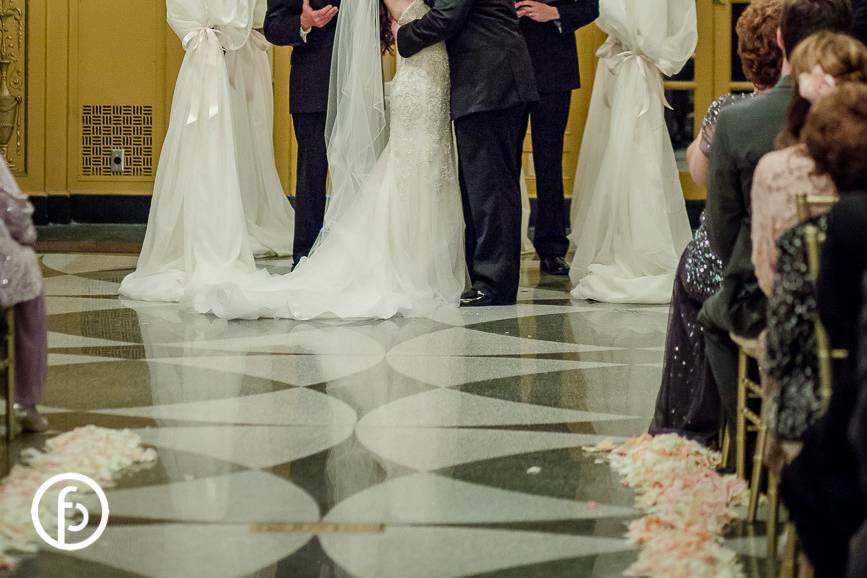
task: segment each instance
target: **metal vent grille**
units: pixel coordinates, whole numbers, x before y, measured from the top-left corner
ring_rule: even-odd
[[[121,176],[127,177],[153,177],[153,107],[148,105],[83,105],[81,120],[82,141],[81,158],[81,177],[117,177],[121,175],[112,172],[111,161],[112,149],[123,149],[125,153],[125,168]]]

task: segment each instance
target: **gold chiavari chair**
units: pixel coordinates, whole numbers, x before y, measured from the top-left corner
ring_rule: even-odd
[[[838,197],[833,195],[816,195],[798,194],[796,197],[797,216],[800,221],[804,221],[816,215],[828,212],[838,200]]]
[[[746,480],[746,457],[747,435],[751,432],[758,432],[761,424],[760,416],[750,408],[749,401],[753,399],[761,399],[761,386],[749,377],[750,364],[758,359],[758,340],[731,334],[730,337],[739,349],[737,380],[738,394],[735,440],[735,467],[737,475]]]
[[[729,467],[729,457],[731,446],[731,432],[726,419],[725,422],[726,422],[721,432],[720,437],[721,459],[720,468],[724,470]]]
[[[823,410],[826,409],[830,400],[833,383],[833,369],[834,362],[848,359],[849,354],[847,350],[833,348],[826,330],[817,314],[815,321],[815,328],[819,377],[820,394]],[[811,280],[815,283],[818,278],[821,262],[821,249],[825,239],[825,234],[817,226],[808,226],[805,232],[808,266],[808,274]]]
[[[818,363],[820,396],[824,412],[832,394],[834,362],[847,359],[850,353],[846,350],[833,348],[826,330],[817,313],[815,321],[816,348]],[[788,523],[788,540],[781,569],[780,578],[812,577],[812,567],[800,568],[801,549],[794,524]],[[814,284],[818,278],[821,266],[821,258],[822,246],[825,240],[825,234],[816,225],[810,225],[805,228],[805,244],[807,255],[808,277]],[[813,215],[830,209],[836,201],[836,197],[799,195],[797,199],[798,215],[803,221]]]
[[[755,431],[757,438],[750,483],[750,497],[746,521],[752,523],[756,521],[763,470],[763,459],[767,437],[766,404],[762,403],[763,393],[761,385],[750,378],[750,364],[758,364],[759,354],[758,340],[745,338],[731,333],[731,338],[739,348],[738,371],[738,391],[736,433],[735,439],[736,447],[735,455],[737,475],[746,480],[746,458],[747,436]],[[769,529],[769,553],[776,550],[775,535],[772,539]],[[768,495],[769,501],[776,500],[776,490]],[[760,404],[761,408],[757,413],[753,408],[755,404]],[[772,522],[776,525],[776,519],[774,515]]]
[[[14,403],[16,395],[15,380],[15,323],[14,308],[9,308],[5,314],[5,340],[4,355],[2,360],[0,360],[0,368],[3,372],[5,384],[5,427],[7,443],[11,444],[14,440],[16,436],[16,423],[14,407]]]
[[[756,432],[756,444],[750,483],[750,498],[747,513],[747,522],[754,523],[757,517],[761,485],[765,469],[764,458],[768,440],[767,415],[768,405],[761,402],[763,395],[762,387],[749,378],[749,364],[758,358],[756,342],[732,334],[732,338],[739,347],[738,392],[738,415],[736,439],[736,465],[738,474],[745,479],[746,465],[746,439],[750,432]],[[767,494],[768,506],[767,523],[768,553],[769,557],[775,557],[777,552],[779,505],[778,478],[773,472],[768,472]],[[797,195],[796,200],[797,214],[800,221],[828,211],[838,199],[834,195]],[[808,228],[806,233],[808,240],[808,259],[811,259],[816,272],[811,278],[815,281],[818,270],[820,248],[816,243],[810,257],[809,241],[810,235],[815,234],[818,242],[820,233],[816,227],[812,227],[814,233]],[[827,335],[819,322],[817,326],[817,337],[820,344],[819,356],[822,360],[822,348],[828,346]],[[829,360],[827,364],[827,389],[829,398],[831,374]],[[757,413],[751,409],[750,403],[761,403],[761,410]],[[822,384],[824,400],[826,385]]]

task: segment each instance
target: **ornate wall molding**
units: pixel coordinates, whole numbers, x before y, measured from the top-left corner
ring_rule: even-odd
[[[27,56],[26,52],[27,0],[0,0],[0,152],[6,159],[15,174],[26,172],[26,147],[25,138],[26,114]]]

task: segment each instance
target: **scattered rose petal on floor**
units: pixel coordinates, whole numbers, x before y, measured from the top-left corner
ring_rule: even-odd
[[[103,488],[112,487],[121,473],[132,466],[142,464],[151,464],[157,460],[157,453],[152,449],[142,447],[140,437],[127,430],[116,430],[86,426],[59,435],[47,441],[45,452],[33,449],[22,451],[22,464],[16,465],[0,485],[0,570],[15,570],[16,556],[37,552],[39,540],[31,519],[31,505],[36,492],[43,483],[54,475],[72,472],[82,474],[94,480]],[[43,527],[50,533],[57,525],[57,490],[50,490],[41,501],[40,512]]]
[[[748,492],[745,482],[732,475],[722,476],[716,470],[721,458],[719,453],[710,450],[693,441],[671,434],[656,436],[646,434],[619,444],[607,440],[591,448],[585,448],[588,453],[605,455],[610,465],[623,479],[623,484],[636,492],[636,508],[646,514],[628,525],[628,540],[640,548],[638,560],[624,572],[624,576],[650,578],[742,578],[744,574],[736,555],[733,551],[723,546],[723,532],[736,517],[736,509],[747,504]]]

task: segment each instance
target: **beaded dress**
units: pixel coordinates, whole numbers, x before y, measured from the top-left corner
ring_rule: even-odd
[[[715,443],[720,428],[721,406],[715,381],[705,360],[705,347],[703,330],[697,319],[705,300],[717,292],[722,282],[723,264],[711,249],[705,226],[705,216],[702,212],[700,226],[681,257],[675,277],[662,381],[650,430],[652,434],[676,433],[709,445]],[[751,97],[755,93],[726,95],[713,103],[705,116],[701,137],[701,151],[709,157],[718,116],[723,108]]]

